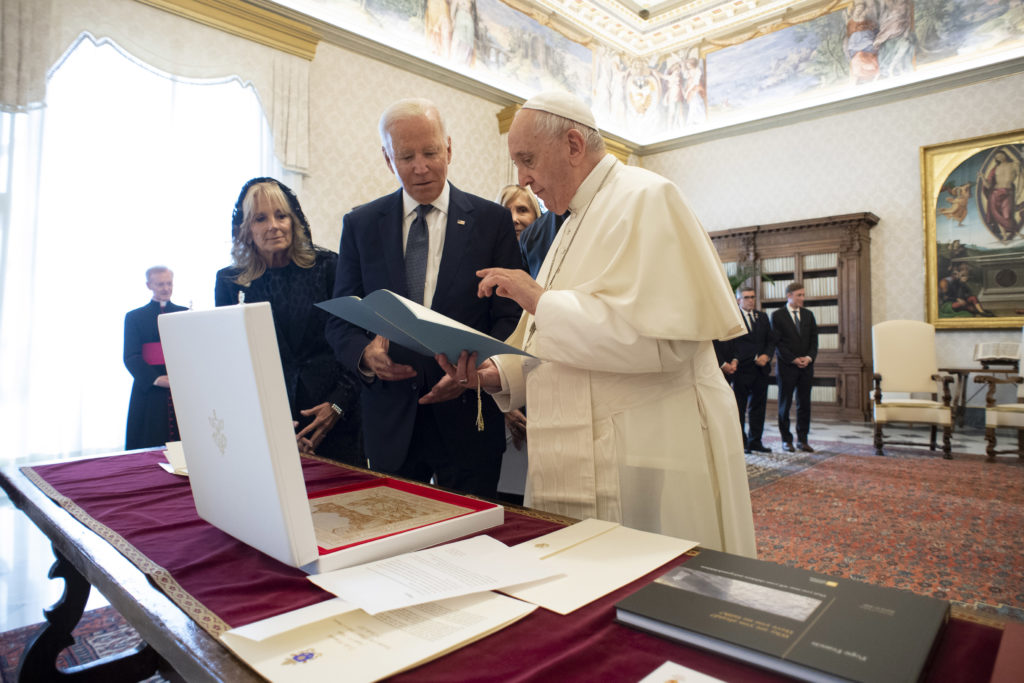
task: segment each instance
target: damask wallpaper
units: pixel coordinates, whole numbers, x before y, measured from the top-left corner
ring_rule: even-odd
[[[310,70],[310,90],[311,174],[303,183],[302,202],[318,243],[336,250],[340,239],[342,216],[354,207],[397,189],[398,183],[385,164],[377,127],[380,114],[393,102],[404,97],[426,97],[438,105],[452,139],[452,161],[449,167],[449,180],[461,189],[488,198],[494,198],[506,181],[509,154],[498,132],[497,117],[500,106],[453,88],[322,42]]]

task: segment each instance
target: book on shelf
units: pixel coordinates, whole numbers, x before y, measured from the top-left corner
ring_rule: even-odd
[[[803,270],[821,270],[836,269],[838,261],[838,254],[834,252],[831,253],[809,254],[803,256]]]
[[[795,271],[795,257],[789,256],[777,257],[765,258],[761,260],[761,270],[765,273],[791,273]]]
[[[839,348],[839,337],[838,333],[819,333],[819,343],[818,348],[822,350],[834,350]]]
[[[838,325],[838,305],[833,304],[831,305],[822,305],[806,306],[806,308],[812,312],[818,325],[821,326]]]
[[[836,388],[833,386],[812,386],[811,391],[811,401],[818,403],[834,403],[836,400]]]
[[[617,603],[616,617],[621,623],[671,639],[728,656],[805,681],[857,681],[879,683],[920,681],[949,615],[949,602],[901,590],[868,584],[702,548],[698,556],[674,568]]]
[[[837,295],[837,280],[835,276],[826,277],[806,278],[803,282],[806,296],[811,297],[829,297]]]

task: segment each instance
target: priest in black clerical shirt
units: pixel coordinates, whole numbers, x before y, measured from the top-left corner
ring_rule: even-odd
[[[177,429],[156,319],[162,313],[188,310],[170,302],[173,286],[173,271],[163,266],[155,266],[146,271],[146,285],[153,293],[153,299],[146,305],[125,314],[123,360],[134,379],[129,406],[126,433],[126,450],[163,446],[166,442],[178,439]]]

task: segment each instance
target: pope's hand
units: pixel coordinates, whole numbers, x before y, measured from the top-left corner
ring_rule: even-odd
[[[513,299],[526,311],[532,315],[536,313],[536,309],[540,298],[544,290],[526,271],[520,270],[500,268],[488,268],[477,271],[476,275],[482,278],[478,286],[478,297],[489,297],[496,293],[500,296]]]

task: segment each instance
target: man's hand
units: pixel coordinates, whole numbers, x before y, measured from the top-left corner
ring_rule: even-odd
[[[810,356],[804,356],[793,359],[795,360],[792,362],[800,368],[805,368],[811,364],[812,360]]]
[[[470,388],[467,384],[460,384],[453,378],[446,374],[432,387],[430,391],[419,399],[418,404],[430,404],[443,402],[454,399]],[[475,390],[476,384],[471,388]]]
[[[526,427],[527,423],[526,418],[522,411],[517,409],[509,412],[505,414],[505,421],[513,440],[513,444],[518,450],[526,441],[527,436]]]
[[[408,379],[416,376],[416,371],[408,365],[394,363],[388,354],[389,342],[387,338],[378,335],[365,347],[360,363],[361,368],[371,372],[381,379],[387,381],[394,381]]]
[[[490,393],[495,393],[501,390],[501,381],[499,372],[494,362],[488,359],[478,366],[476,362],[477,356],[475,352],[470,354],[462,350],[456,365],[452,365],[444,354],[439,354],[434,357],[446,375],[465,388],[476,388],[479,381],[481,388]]]
[[[167,375],[161,375],[156,378],[154,382],[155,386],[164,388],[169,389],[169,380]]]
[[[738,362],[735,358],[732,361],[721,364],[721,368],[726,376],[731,375],[735,373],[738,367]]]
[[[477,271],[476,275],[482,278],[478,286],[478,298],[489,297],[496,293],[500,296],[513,299],[527,312],[534,316],[540,298],[545,290],[527,272],[520,270],[497,268],[488,268]]]
[[[770,361],[770,357],[765,354],[759,354],[755,359],[755,364],[761,367],[765,366]]]
[[[335,425],[340,415],[335,412],[330,403],[325,402],[307,410],[300,410],[300,414],[307,417],[313,416],[313,420],[295,436],[301,453],[312,454]]]

